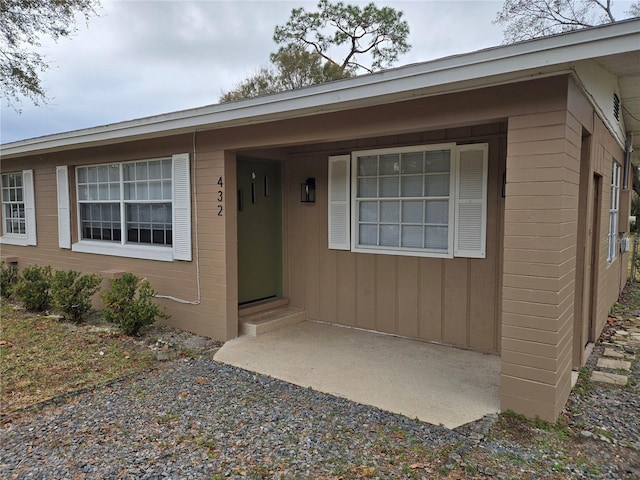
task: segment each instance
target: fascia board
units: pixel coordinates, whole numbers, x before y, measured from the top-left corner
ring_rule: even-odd
[[[536,72],[549,74],[551,66],[563,71],[573,62],[637,50],[640,43],[640,19],[597,28],[449,57],[345,80],[248,100],[209,106],[42,137],[14,142],[0,146],[0,155],[6,158],[47,151],[54,151],[180,133],[244,125],[386,103],[424,96],[459,91],[464,83],[466,88],[475,88],[500,83],[502,76],[513,79],[517,74],[531,75]]]

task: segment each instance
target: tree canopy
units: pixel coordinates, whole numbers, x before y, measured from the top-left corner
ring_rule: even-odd
[[[87,19],[94,14],[99,4],[97,0],[0,0],[0,87],[3,95],[11,106],[21,103],[22,98],[27,98],[37,105],[46,102],[46,94],[39,75],[48,68],[45,57],[37,51],[43,37],[49,37],[56,41],[63,37],[68,37],[76,31],[76,15],[82,15]]]
[[[505,44],[555,34],[563,33],[583,28],[596,26],[616,21],[612,8],[613,0],[505,0],[502,9],[497,15],[494,22],[505,26],[504,35]],[[640,15],[640,1],[635,1],[625,13],[627,18]]]
[[[220,101],[225,102],[260,96],[294,89],[349,77],[349,73],[324,60],[320,55],[295,47],[283,50],[271,56],[272,65],[261,68],[254,74],[241,82],[232,90],[222,95]]]
[[[284,26],[276,26],[273,39],[280,46],[280,50],[296,46],[318,54],[328,62],[344,70],[354,73],[360,70],[370,72],[387,67],[396,62],[399,56],[410,49],[407,39],[409,32],[408,23],[402,19],[404,13],[389,7],[378,8],[372,2],[363,8],[338,2],[333,4],[326,0],[320,0],[317,6],[318,11],[307,11],[303,8],[293,9],[289,20]],[[335,50],[342,50],[341,56]]]
[[[221,102],[288,90],[349,77],[362,72],[372,72],[392,65],[411,48],[408,43],[409,27],[401,12],[389,7],[377,8],[373,2],[363,7],[320,0],[315,11],[308,11],[303,8],[293,9],[287,24],[275,27],[273,39],[279,47],[277,51],[271,54],[271,66],[263,67],[232,90],[222,95]]]

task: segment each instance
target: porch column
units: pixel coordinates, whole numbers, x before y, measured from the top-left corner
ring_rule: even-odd
[[[508,122],[507,147],[502,316],[502,347],[501,408],[550,421],[556,420],[570,394],[574,300],[575,266],[581,135],[576,132],[566,110],[510,117]]]

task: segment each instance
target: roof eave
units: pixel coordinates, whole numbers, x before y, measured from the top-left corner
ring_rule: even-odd
[[[640,18],[639,19],[506,46],[492,48],[407,66],[354,78],[258,98],[203,107],[9,143],[0,147],[0,155],[5,158],[106,144],[187,132],[253,124],[405,100],[413,98],[493,85],[515,79],[566,71],[569,65],[577,61],[632,51],[640,44]]]

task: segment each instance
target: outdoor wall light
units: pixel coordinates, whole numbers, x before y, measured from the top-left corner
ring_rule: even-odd
[[[315,203],[315,191],[316,185],[314,176],[306,179],[304,183],[301,184],[301,203]]]

